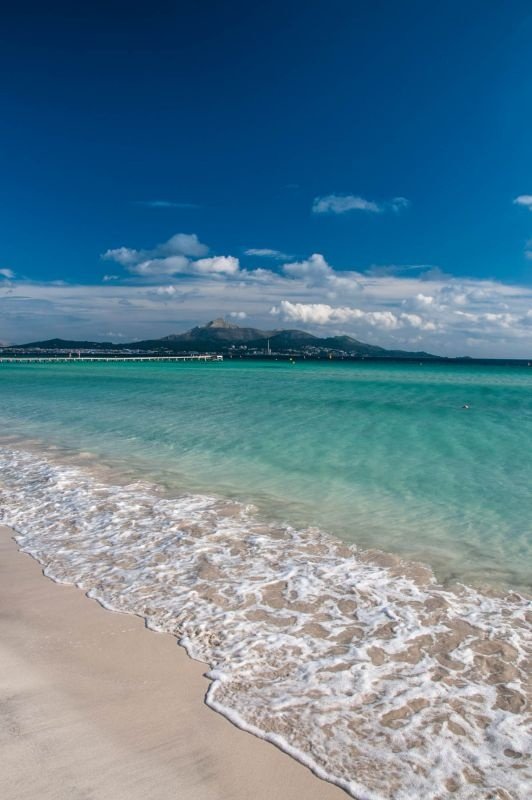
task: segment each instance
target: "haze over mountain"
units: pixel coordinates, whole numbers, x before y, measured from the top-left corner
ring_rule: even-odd
[[[180,334],[171,334],[161,338],[115,344],[108,342],[81,341],[56,339],[26,343],[17,347],[28,349],[44,349],[53,350],[76,349],[83,350],[87,349],[140,350],[177,353],[184,352],[216,352],[221,353],[245,347],[247,351],[270,349],[272,353],[292,352],[296,351],[305,354],[318,354],[322,352],[344,353],[353,356],[386,357],[410,357],[439,358],[437,356],[421,351],[390,350],[363,342],[346,335],[327,337],[319,337],[299,329],[263,330],[239,326],[219,317],[203,326],[198,326]]]

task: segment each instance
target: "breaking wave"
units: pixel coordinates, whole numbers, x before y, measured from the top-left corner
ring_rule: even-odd
[[[207,703],[241,727],[272,742],[360,800],[431,798],[525,800],[531,779],[527,676],[531,674],[531,612],[529,599],[516,593],[483,592],[464,586],[442,587],[427,567],[378,552],[359,551],[316,529],[301,530],[262,522],[252,507],[199,494],[168,498],[151,484],[108,485],[85,467],[55,464],[50,458],[10,447],[0,447],[0,521],[14,529],[19,547],[39,560],[52,580],[74,584],[112,610],[142,615],[150,628],[174,634],[192,657],[210,665]]]

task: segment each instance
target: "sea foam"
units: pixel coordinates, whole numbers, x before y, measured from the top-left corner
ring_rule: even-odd
[[[531,785],[529,691],[531,636],[530,600],[518,594],[484,593],[462,585],[451,588],[438,585],[429,569],[383,553],[358,551],[317,529],[300,530],[262,522],[251,507],[200,494],[168,498],[151,484],[107,485],[85,467],[59,465],[50,458],[10,447],[0,447],[0,521],[14,529],[19,546],[43,563],[45,574],[56,581],[75,584],[108,608],[144,616],[150,628],[174,634],[192,657],[209,664],[207,703],[241,727],[272,742],[360,800],[432,798],[525,800]]]

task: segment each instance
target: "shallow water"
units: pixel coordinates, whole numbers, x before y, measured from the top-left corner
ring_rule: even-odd
[[[177,490],[205,491],[255,504],[265,517],[302,527],[313,524],[360,546],[376,547],[429,563],[442,581],[457,579],[471,583],[530,588],[532,584],[532,368],[467,365],[357,363],[353,364],[234,362],[219,364],[131,364],[3,365],[0,369],[1,421],[5,430],[55,443],[73,451],[88,450],[113,465]]]
[[[111,609],[143,615],[150,627],[176,635],[192,656],[211,665],[207,703],[240,726],[276,744],[361,800],[436,798],[526,800],[532,779],[528,707],[532,616],[529,601],[517,594],[485,594],[463,586],[447,589],[435,583],[429,569],[380,553],[359,552],[317,529],[300,530],[261,522],[253,508],[199,494],[169,498],[149,484],[112,485],[95,478],[90,469],[56,464],[56,459],[0,446],[0,520],[16,529],[19,545],[45,565],[45,573],[57,581],[74,583]]]
[[[0,437],[0,521],[15,528],[20,546],[39,559],[52,579],[76,584],[110,608],[142,615],[150,626],[176,635],[192,656],[209,663],[212,682],[206,702],[242,727],[273,742],[360,800],[444,800],[526,800],[532,779],[530,749],[531,606],[520,589],[530,587],[530,454],[532,370],[467,366],[355,365],[226,363],[207,365],[58,365],[0,367],[2,433]]]

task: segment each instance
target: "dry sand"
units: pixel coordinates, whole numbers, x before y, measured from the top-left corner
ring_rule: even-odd
[[[311,772],[269,744],[239,730],[204,705],[203,698],[208,685],[202,664],[191,661],[170,635],[148,631],[139,618],[108,612],[73,587],[58,585],[43,577],[38,563],[18,550],[8,530],[0,527],[0,797],[5,800],[199,800],[343,800],[348,795],[313,776]]]

